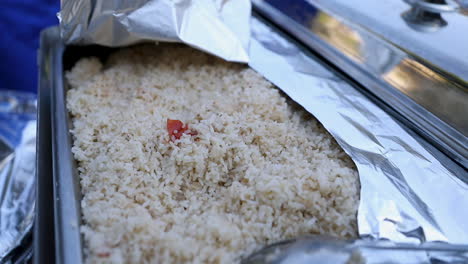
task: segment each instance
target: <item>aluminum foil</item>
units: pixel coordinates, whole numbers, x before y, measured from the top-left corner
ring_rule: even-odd
[[[468,185],[447,169],[385,112],[350,85],[317,63],[294,43],[277,33],[254,17],[251,24],[252,35],[249,66],[267,78],[318,119],[353,160],[358,168],[361,185],[361,198],[358,213],[359,234],[362,238],[387,239],[395,242],[416,243],[435,241],[463,244],[468,244],[468,210],[461,209],[468,205]]]
[[[359,236],[380,239],[387,239],[397,242],[406,242],[417,243],[429,241],[440,241],[464,244],[468,244],[468,210],[459,210],[468,207],[468,185],[449,171],[385,112],[350,85],[328,71],[299,49],[297,45],[277,34],[269,27],[254,18],[251,23],[252,35],[250,50],[250,66],[276,85],[298,103],[315,116],[334,137],[340,145],[353,160],[358,168],[361,185],[361,197],[358,215]]]
[[[33,225],[35,197],[35,170],[36,136],[36,95],[9,91],[0,91],[0,263],[4,260],[12,250],[21,244],[23,239],[30,231]]]
[[[250,0],[134,0],[130,1],[120,0],[61,0],[61,10],[58,16],[60,21],[61,35],[67,44],[98,44],[106,46],[124,46],[143,41],[181,42],[222,58],[229,61],[242,62],[248,62],[247,46],[250,34],[249,25],[251,6]]]

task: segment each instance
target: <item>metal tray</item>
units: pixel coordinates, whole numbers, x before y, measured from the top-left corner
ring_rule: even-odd
[[[80,232],[81,218],[80,202],[81,196],[79,178],[71,149],[72,141],[70,133],[70,122],[65,99],[67,86],[64,80],[64,72],[72,67],[79,58],[90,56],[105,57],[115,49],[96,46],[65,46],[61,41],[58,27],[52,27],[43,31],[41,35],[41,45],[39,53],[40,81],[40,117],[38,146],[40,146],[38,162],[38,200],[35,235],[35,252],[35,263],[51,263],[55,259],[55,263],[82,263],[84,259],[83,252],[83,240]],[[422,139],[415,132],[409,132],[424,146],[445,166],[457,174],[463,173],[463,169],[435,148]],[[354,83],[360,90],[391,114],[398,115],[397,113],[369,93],[363,88]],[[49,98],[50,100],[50,121],[47,116]],[[50,249],[53,242],[55,251]],[[318,63],[325,64],[316,57]],[[343,78],[348,82],[353,83],[350,79]],[[48,131],[48,122],[52,124]],[[327,69],[334,71],[331,67]],[[53,196],[50,194],[53,189]]]

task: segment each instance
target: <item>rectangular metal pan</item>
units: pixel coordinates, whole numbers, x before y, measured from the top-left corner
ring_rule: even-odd
[[[71,149],[72,145],[72,139],[70,133],[70,121],[65,101],[67,86],[64,79],[64,72],[72,67],[79,58],[90,56],[104,57],[110,53],[113,49],[96,46],[66,46],[61,42],[58,27],[53,27],[43,31],[40,51],[41,85],[40,89],[41,93],[41,117],[47,109],[42,109],[48,104],[48,92],[50,92],[51,129],[49,137],[47,138],[48,131],[46,127],[49,120],[45,117],[40,118],[38,146],[44,146],[39,153],[46,156],[38,158],[38,162],[45,162],[42,166],[38,167],[38,203],[38,209],[36,221],[35,246],[37,250],[48,250],[35,256],[36,263],[51,263],[53,252],[44,248],[55,247],[55,263],[82,263],[84,259],[83,250],[83,241],[80,231],[81,219],[80,204],[81,198],[79,178]],[[456,172],[463,170],[439,151],[413,133],[418,141],[422,144],[449,169]],[[382,102],[371,95],[363,88],[353,84],[365,93],[385,110],[392,114],[396,114]],[[320,59],[316,58],[317,63],[324,64]],[[53,220],[51,214],[51,205],[53,205]],[[48,192],[53,189],[53,198]],[[47,150],[48,146],[50,139],[51,149]],[[55,246],[51,245],[53,236]],[[331,67],[327,67],[330,71],[334,71]],[[51,155],[50,160],[46,155]],[[51,162],[51,167],[46,165]],[[344,81],[352,82],[350,79]]]

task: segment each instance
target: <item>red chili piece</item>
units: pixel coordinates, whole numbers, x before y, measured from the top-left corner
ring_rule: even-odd
[[[102,258],[106,258],[110,256],[110,252],[100,252],[96,254],[98,255],[97,256]]]
[[[189,135],[194,136],[198,134],[196,131],[191,131],[187,132],[189,129],[188,125],[184,125],[182,121],[178,120],[175,120],[167,119],[167,128],[171,142],[172,141],[182,138],[181,137],[184,133]]]

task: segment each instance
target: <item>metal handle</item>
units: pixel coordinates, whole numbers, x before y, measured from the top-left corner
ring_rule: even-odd
[[[459,7],[457,3],[455,1],[451,0],[439,1],[442,3],[436,3],[430,2],[427,0],[403,0],[407,3],[413,7],[425,11],[435,13],[450,12],[454,12],[458,11]]]

